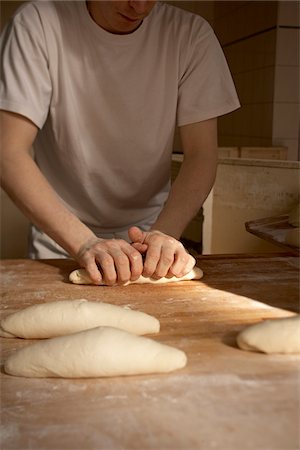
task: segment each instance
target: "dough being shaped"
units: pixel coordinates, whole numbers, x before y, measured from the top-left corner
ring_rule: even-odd
[[[183,351],[174,348],[144,337],[133,335],[125,331],[110,327],[98,327],[67,336],[63,336],[41,341],[17,351],[7,359],[4,368],[5,372],[12,375],[28,377],[53,377],[76,378],[104,377],[169,372],[184,367],[188,359]]]
[[[284,354],[300,353],[300,315],[290,317],[275,319],[271,319],[248,327],[237,336],[237,343],[240,348],[244,350],[264,352],[265,353],[286,353]]]
[[[18,337],[32,339],[48,338],[65,335],[100,326],[109,326],[119,328],[138,335],[143,334],[157,333],[160,329],[160,323],[156,318],[145,313],[114,305],[100,302],[87,301],[86,299],[80,299],[76,300],[68,300],[52,302],[31,306],[8,316],[1,321],[0,335],[3,337]]]
[[[178,277],[166,278],[164,277],[158,280],[141,276],[135,281],[130,281],[123,285],[127,286],[130,284],[162,284],[174,282],[184,281],[188,280],[199,279],[203,277],[203,273],[201,269],[195,266],[189,273],[182,277],[176,278]],[[93,284],[87,273],[84,269],[77,269],[70,273],[69,278],[70,281],[75,284]]]

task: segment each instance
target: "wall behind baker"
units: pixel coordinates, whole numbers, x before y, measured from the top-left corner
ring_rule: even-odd
[[[27,2],[23,1],[11,0],[9,1],[1,0],[0,5],[0,22],[1,32],[9,19],[14,13],[18,7],[22,5],[22,4]]]
[[[230,145],[263,147],[268,146],[284,146],[288,148],[287,160],[299,160],[299,108],[300,104],[299,93],[299,1],[255,1],[214,1],[214,29],[221,43],[233,76],[242,106],[238,111],[223,117],[219,121],[219,141],[222,146]]]

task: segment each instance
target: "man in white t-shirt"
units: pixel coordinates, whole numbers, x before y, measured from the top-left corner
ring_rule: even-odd
[[[165,276],[181,276],[191,270],[195,262],[179,241],[182,232],[204,202],[214,182],[217,162],[217,117],[238,108],[239,104],[231,77],[220,46],[211,28],[203,18],[161,2],[160,1],[38,1],[23,5],[3,32],[1,43],[2,80],[0,86],[0,103],[2,127],[2,161],[1,179],[4,188],[32,223],[30,253],[32,258],[74,257],[88,272],[94,283],[100,283],[103,278],[108,285],[137,279],[140,274],[157,278]],[[176,123],[179,127],[184,153],[184,159],[179,175],[170,190],[170,171],[173,137]],[[34,146],[34,160],[29,150]]]

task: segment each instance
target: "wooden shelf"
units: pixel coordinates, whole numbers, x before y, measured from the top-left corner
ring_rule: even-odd
[[[274,244],[281,246],[297,255],[300,255],[300,247],[292,245],[287,243],[286,240],[288,233],[296,228],[289,224],[288,219],[288,215],[282,215],[280,216],[270,217],[246,222],[245,225],[247,231],[261,238]]]

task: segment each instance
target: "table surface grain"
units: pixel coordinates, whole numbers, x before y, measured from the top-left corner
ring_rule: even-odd
[[[300,355],[269,355],[239,350],[236,345],[236,334],[246,326],[268,318],[286,317],[299,312],[299,259],[291,254],[269,255],[238,255],[202,256],[197,259],[197,264],[204,272],[203,280],[159,285],[134,285],[123,287],[78,286],[68,283],[68,274],[77,266],[72,260],[1,260],[1,317],[30,305],[56,300],[83,298],[130,307],[156,316],[161,321],[161,332],[152,338],[184,350],[189,358],[185,368],[171,374],[91,379],[30,379],[10,376],[3,373],[3,362],[14,350],[32,342],[19,339],[1,339],[2,368],[1,373],[1,409],[2,449],[77,450],[164,449],[281,450],[296,450],[300,444],[298,427],[299,415],[299,369]]]

